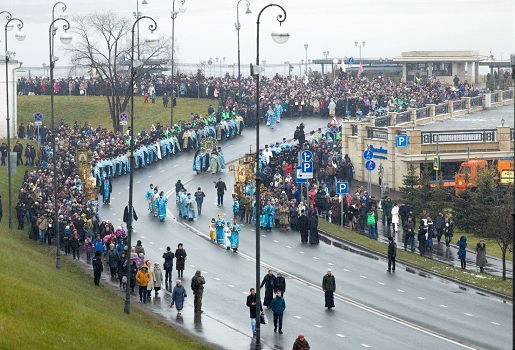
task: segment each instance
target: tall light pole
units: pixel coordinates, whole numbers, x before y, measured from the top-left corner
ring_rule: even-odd
[[[184,7],[185,0],[181,0],[181,5],[178,10],[175,10],[175,0],[173,0],[172,3],[171,20],[172,18],[172,36],[171,41],[172,39],[171,68],[171,91],[170,95],[171,105],[171,111],[170,128],[174,127],[173,126],[174,114],[174,97],[175,99],[174,92],[174,47],[175,37],[174,28],[175,20],[178,14],[186,12],[186,7]]]
[[[140,41],[139,28],[139,24],[138,22],[137,29],[137,59],[140,60]],[[136,0],[136,12],[133,12],[134,17],[137,19],[142,16],[139,10],[139,0]],[[143,5],[147,5],[149,3],[145,0],[143,0],[141,4]]]
[[[362,47],[365,47],[366,42],[364,41],[361,42],[363,43],[359,43],[358,41],[355,41],[355,46],[359,48],[359,61],[361,65],[362,56],[361,55]]]
[[[238,57],[238,64],[237,62],[238,68],[238,101],[240,101],[241,97],[241,76],[240,55],[240,33],[241,25],[239,19],[239,5],[242,0],[237,1],[237,21],[235,25],[237,31],[237,35]],[[250,1],[246,0],[247,4],[246,3],[247,8],[245,12],[246,15],[251,15],[252,11],[250,9]]]
[[[131,245],[133,218],[133,195],[134,187],[133,183],[134,175],[134,89],[131,88],[131,105],[129,141],[130,150],[129,165],[129,193],[128,210],[127,233],[128,231],[127,240],[127,246],[130,252]],[[141,16],[136,19],[132,27],[131,64],[130,68],[131,78],[131,87],[134,86],[134,78],[136,74],[134,67],[134,63],[135,29],[141,19],[148,19],[153,22],[148,26],[151,33],[146,39],[146,43],[149,47],[153,48],[159,45],[159,38],[154,32],[157,27],[157,23],[153,18],[146,16]],[[126,314],[130,314],[130,289],[127,285],[126,291],[124,311]],[[130,253],[127,259],[127,272],[126,270],[127,281],[130,281],[131,269]]]
[[[308,55],[308,48],[310,46],[306,43],[304,44],[305,52],[305,75],[309,74],[308,73],[308,57],[307,59]]]
[[[58,217],[59,208],[58,204],[58,188],[57,183],[58,171],[57,173],[56,139],[59,133],[55,130],[54,113],[54,83],[53,72],[55,63],[58,59],[54,54],[54,37],[56,34],[58,28],[55,26],[55,22],[64,21],[63,28],[65,31],[60,38],[61,42],[66,45],[70,44],[72,40],[71,34],[67,32],[70,27],[70,25],[67,19],[61,17],[53,20],[49,27],[49,53],[50,63],[49,67],[50,81],[50,98],[51,120],[50,134],[52,147],[53,178],[54,212],[54,224],[57,239],[56,258],[56,269],[62,269],[61,259],[60,243],[61,239],[59,230]]]
[[[223,78],[222,71],[222,63],[225,62],[226,58],[226,57],[221,58],[217,57],[215,59],[218,64],[219,62],[220,72],[220,77]]]
[[[9,74],[8,65],[10,56],[14,54],[8,51],[8,39],[7,32],[13,29],[14,25],[10,22],[18,22],[17,26],[19,30],[15,35],[15,38],[19,41],[23,41],[27,35],[21,30],[23,27],[23,22],[17,18],[13,18],[11,14],[6,11],[1,11],[0,15],[5,14],[7,22],[4,27],[5,31],[4,41],[5,47],[5,69],[6,91],[6,111],[7,151],[8,155],[7,159],[8,181],[8,192],[9,220],[9,228],[13,230],[12,205],[12,185],[11,162],[10,128],[11,126],[9,105],[10,107],[9,92]]]
[[[61,5],[62,13],[60,14],[60,18],[67,19],[68,16],[66,12],[65,12],[67,9],[67,5],[64,3],[60,1],[59,1],[55,3],[52,8],[52,22],[54,22],[55,18],[55,11],[57,6],[60,5]],[[52,36],[52,40],[51,47],[54,48],[54,39]],[[50,54],[54,55],[54,51]]]
[[[259,216],[261,212],[261,200],[260,196],[261,174],[259,156],[259,149],[260,145],[259,136],[259,129],[260,103],[259,99],[260,93],[260,79],[259,72],[254,72],[251,66],[251,71],[256,78],[256,152],[255,157],[256,167],[255,165],[256,172],[255,176],[256,188],[256,212]],[[279,44],[285,43],[289,38],[289,33],[285,28],[281,26],[286,19],[286,12],[282,6],[275,4],[269,4],[262,8],[257,17],[257,37],[256,44],[257,48],[256,55],[256,65],[259,66],[259,36],[260,18],[263,11],[270,7],[279,7],[283,13],[276,16],[280,26],[272,32],[272,37],[275,42]],[[256,237],[256,310],[256,315],[260,315],[260,259],[260,224],[257,220],[255,229]],[[258,318],[256,325],[256,350],[261,350],[260,333],[260,323]]]
[[[327,59],[329,55],[329,50],[325,50],[327,51],[323,51],[323,54],[326,60],[327,60]],[[326,66],[324,62],[323,67],[323,73],[325,73],[325,66]]]

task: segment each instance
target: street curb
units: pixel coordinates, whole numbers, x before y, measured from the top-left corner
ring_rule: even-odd
[[[397,260],[407,267],[407,271],[411,273],[416,273],[417,270],[423,273],[438,277],[455,283],[463,290],[467,290],[467,288],[473,289],[485,294],[500,298],[501,299],[513,302],[513,297],[497,292],[493,291],[447,276],[435,272],[427,269],[425,269],[410,263],[403,260]],[[340,237],[335,236],[323,230],[319,230],[319,234],[322,234],[320,238],[327,244],[338,246],[338,245],[343,243],[371,254],[379,258],[388,259],[387,255],[349,241]],[[425,275],[421,274],[419,275],[423,276]],[[336,245],[333,243],[336,242]]]

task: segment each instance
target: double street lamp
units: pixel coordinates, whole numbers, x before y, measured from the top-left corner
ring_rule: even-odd
[[[366,42],[364,41],[361,42],[363,43],[359,43],[360,42],[356,41],[354,42],[355,46],[359,48],[359,60],[361,64],[361,53],[362,47],[365,47]]]
[[[175,97],[174,88],[174,44],[175,40],[174,35],[175,35],[174,30],[175,19],[179,13],[186,13],[186,7],[184,6],[185,0],[181,0],[181,5],[178,10],[175,10],[175,0],[173,0],[172,3],[171,20],[172,18],[172,36],[171,41],[172,39],[171,58],[171,90],[170,94],[171,106],[171,111],[170,128],[174,127],[173,126],[174,114],[174,101]]]
[[[260,193],[261,179],[261,173],[259,157],[259,147],[260,143],[259,134],[260,125],[259,121],[260,115],[260,103],[259,99],[260,95],[260,81],[259,70],[255,73],[251,65],[251,71],[256,78],[256,150],[255,159],[256,165],[255,180],[256,188],[255,192],[256,198],[256,215],[260,215],[261,211],[261,197]],[[289,38],[289,33],[282,25],[286,18],[286,12],[282,6],[275,4],[269,4],[262,8],[257,17],[257,38],[256,43],[257,47],[256,56],[256,66],[259,66],[260,61],[259,56],[259,36],[260,18],[263,11],[270,7],[278,7],[283,12],[276,16],[280,26],[273,31],[271,35],[274,41],[279,44],[285,43]],[[261,314],[260,306],[260,255],[260,225],[259,220],[256,220],[255,228],[256,236],[256,310],[256,316]],[[260,323],[258,318],[256,325],[256,350],[261,349],[260,336]]]
[[[59,59],[54,54],[54,38],[58,28],[54,25],[60,21],[64,22],[63,26],[64,32],[60,38],[61,42],[65,45],[71,44],[72,38],[71,34],[67,32],[70,28],[70,24],[66,18],[65,20],[66,15],[59,18],[55,19],[54,12],[56,5],[61,3],[56,3],[53,8],[52,15],[53,19],[49,27],[49,53],[50,63],[49,67],[50,83],[50,96],[51,122],[50,133],[52,148],[53,177],[54,212],[54,222],[53,224],[57,239],[56,258],[56,269],[62,269],[60,244],[61,240],[59,229],[58,217],[59,215],[58,189],[57,182],[58,175],[57,168],[57,154],[56,145],[58,134],[55,128],[54,113],[54,82],[53,71],[55,66],[55,62]],[[67,6],[63,4],[63,12]]]
[[[6,92],[6,115],[7,149],[8,155],[7,159],[8,181],[8,185],[9,227],[11,229],[13,228],[12,207],[12,186],[11,163],[11,157],[10,130],[11,126],[9,105],[10,107],[9,92],[9,70],[8,68],[10,56],[14,56],[14,53],[8,51],[8,39],[7,32],[14,28],[14,23],[10,22],[18,22],[17,26],[19,30],[15,35],[15,38],[19,41],[23,41],[27,35],[22,31],[23,23],[19,18],[13,18],[11,14],[7,11],[1,11],[0,15],[5,14],[7,22],[4,27],[5,31],[4,41],[5,45],[5,70]]]
[[[326,60],[327,60],[327,59],[329,55],[329,50],[325,50],[324,52],[323,50],[323,54]],[[325,66],[325,62],[322,67],[323,67],[323,73],[325,73],[324,70],[326,69],[324,69],[326,65]]]
[[[308,57],[307,59],[308,55],[308,48],[310,46],[306,43],[304,44],[305,52],[305,75],[309,74],[308,73]]]
[[[242,95],[241,88],[241,77],[240,56],[240,33],[241,25],[239,19],[239,5],[242,0],[239,0],[237,4],[237,21],[235,25],[237,32],[238,57],[238,100],[240,100]],[[250,1],[246,0],[247,4],[246,3],[247,8],[245,12],[246,15],[250,15],[253,13],[250,9]]]
[[[221,58],[221,59],[218,57],[216,57],[216,62],[219,63],[220,71],[220,77],[223,78],[222,69],[222,63],[225,62],[226,58],[226,57]]]
[[[127,238],[127,245],[130,253],[133,225],[133,195],[134,187],[133,183],[134,173],[134,89],[131,87],[131,107],[129,139],[130,150],[129,165],[129,193],[128,212],[127,229],[128,233]],[[134,61],[135,31],[136,25],[138,25],[140,20],[144,19],[148,19],[153,22],[148,26],[151,33],[146,40],[146,44],[153,49],[159,45],[159,37],[154,32],[157,27],[157,23],[153,18],[146,16],[140,16],[134,23],[132,27],[131,63],[130,71],[131,75],[131,82],[130,86],[134,87],[134,80],[136,73],[134,67]],[[126,292],[124,312],[130,315],[130,288],[126,287]],[[130,281],[131,269],[131,265],[130,254],[127,258],[127,281]]]
[[[137,59],[140,60],[140,40],[139,29],[139,25],[138,23],[137,30]],[[141,13],[139,10],[139,0],[136,0],[136,12],[133,13],[134,16],[137,20],[140,16],[141,18]],[[149,3],[145,0],[143,0],[141,4],[143,5],[147,5]]]

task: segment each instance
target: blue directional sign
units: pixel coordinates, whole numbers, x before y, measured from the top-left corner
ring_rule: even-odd
[[[302,162],[309,162],[311,161],[313,157],[312,152],[308,150],[303,150],[301,154],[301,158]]]
[[[375,161],[369,160],[365,163],[365,168],[369,171],[373,171],[375,169],[376,165]]]
[[[38,112],[34,114],[34,120],[37,121],[42,121],[43,117],[44,116],[40,113]]]
[[[406,135],[397,135],[396,138],[396,147],[407,147],[408,145],[408,136]]]
[[[311,162],[302,162],[301,165],[301,169],[302,173],[313,173],[313,163]]]
[[[371,150],[367,150],[365,151],[364,151],[363,155],[364,159],[368,161],[372,159],[374,155],[374,154]]]
[[[355,63],[354,62],[354,58],[352,57],[351,57],[348,59],[348,63],[351,64]]]
[[[337,182],[336,189],[336,193],[341,195],[342,194],[347,194],[349,193],[349,189],[348,182]]]

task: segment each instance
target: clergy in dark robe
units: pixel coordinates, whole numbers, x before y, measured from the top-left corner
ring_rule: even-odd
[[[308,235],[310,228],[311,222],[310,224],[310,219],[305,215],[305,211],[303,209],[299,218],[297,222],[297,226],[301,236],[301,243],[308,243]]]

